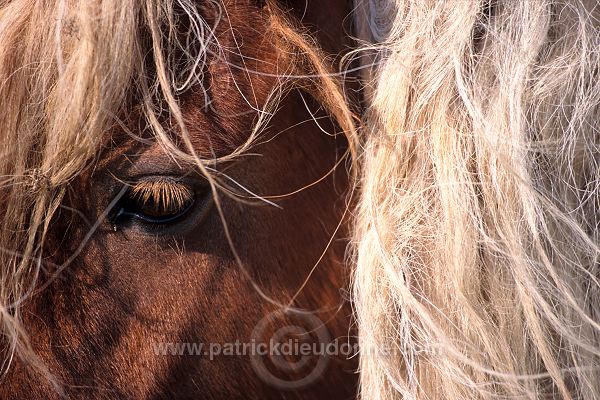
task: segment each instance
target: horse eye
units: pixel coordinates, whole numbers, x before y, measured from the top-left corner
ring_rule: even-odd
[[[173,223],[185,216],[195,203],[195,195],[193,189],[183,183],[171,179],[159,178],[161,179],[141,181],[131,187],[125,194],[118,204],[113,219],[114,224],[126,222],[129,220],[135,220],[143,223],[156,225]]]

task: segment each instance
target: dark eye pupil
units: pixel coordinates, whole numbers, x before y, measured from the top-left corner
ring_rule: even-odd
[[[142,214],[148,217],[155,218],[165,218],[177,216],[179,214],[189,206],[188,202],[181,204],[165,204],[164,202],[158,201],[154,199],[150,199],[147,201],[139,200],[135,201],[134,207],[137,208],[139,214]]]

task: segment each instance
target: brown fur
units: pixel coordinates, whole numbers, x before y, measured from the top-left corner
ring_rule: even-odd
[[[69,398],[94,399],[232,399],[236,398],[337,399],[353,398],[356,390],[355,361],[336,359],[316,385],[294,392],[282,392],[258,380],[246,357],[223,357],[210,361],[202,357],[156,356],[151,343],[170,342],[220,343],[249,340],[252,327],[275,307],[260,297],[240,270],[230,250],[217,212],[210,211],[200,224],[186,226],[169,238],[142,234],[132,230],[114,230],[106,220],[73,264],[25,306],[23,318],[35,351],[60,382]],[[245,203],[225,196],[221,201],[235,247],[251,276],[269,296],[282,302],[289,301],[305,280],[342,218],[349,176],[341,168],[318,184],[276,201],[282,208]],[[227,166],[227,174],[263,197],[284,194],[306,186],[325,175],[345,152],[347,144],[342,137],[324,135],[307,112],[299,91],[287,95],[269,127],[263,144],[252,149],[252,154]],[[73,184],[55,224],[48,246],[61,246],[46,265],[58,265],[68,257],[87,233],[88,222],[97,220],[120,184],[142,174],[189,175],[191,167],[174,162],[157,143],[142,143],[114,130],[111,147],[106,148],[94,169]],[[220,61],[212,58],[207,74],[213,107],[205,110],[203,93],[192,90],[181,97],[183,112],[196,152],[208,158],[226,154],[245,141],[258,117],[241,96],[263,104],[276,83],[276,78],[254,75],[249,80],[245,71],[228,69]],[[340,289],[347,287],[347,274],[343,262],[346,232],[341,230],[295,303],[299,307],[319,312],[334,337],[348,337],[351,312]],[[229,19],[246,57],[248,68],[275,74],[285,69],[285,62],[266,27],[269,9],[253,2],[225,1]],[[334,55],[341,52],[347,40],[340,29],[343,17],[350,12],[350,3],[343,0],[326,4],[333,14],[320,14],[322,4],[312,0],[304,22],[317,31],[321,45]],[[0,386],[1,399],[50,399],[60,397],[44,379],[17,359]],[[217,35],[225,49],[234,41],[227,23],[221,21]],[[319,123],[331,132],[337,129],[326,117]],[[136,131],[135,117],[129,116],[133,133],[143,136],[143,131]],[[310,108],[317,110],[316,102],[304,93]],[[240,55],[228,54],[231,62],[240,63]],[[304,10],[297,3],[293,10]],[[53,270],[47,267],[47,279]]]

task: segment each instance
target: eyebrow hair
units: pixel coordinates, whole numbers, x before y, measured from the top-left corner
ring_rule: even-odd
[[[165,178],[153,180],[145,180],[137,182],[132,188],[130,193],[131,199],[140,200],[145,204],[154,203],[163,210],[167,210],[181,208],[187,205],[193,198],[194,193],[186,184]]]

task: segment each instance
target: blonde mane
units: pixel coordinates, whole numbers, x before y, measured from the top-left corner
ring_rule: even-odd
[[[357,261],[354,292],[363,354],[361,361],[361,392],[364,399],[454,399],[539,398],[600,399],[600,296],[598,260],[599,110],[600,24],[598,2],[573,0],[479,1],[390,0],[362,2],[379,64],[367,80],[372,88],[365,117],[366,143],[362,158],[361,195],[354,236]]]
[[[275,0],[270,0],[270,30],[290,65],[266,104],[258,104],[258,122],[247,142],[226,158],[236,157],[249,149],[267,123],[284,91],[295,85],[308,91],[333,115],[349,139],[357,206],[354,211],[352,251],[354,302],[360,334],[360,397],[367,399],[462,399],[537,398],[600,399],[599,181],[597,120],[600,116],[600,9],[595,0],[356,0],[355,19],[359,44],[354,54],[365,60],[362,73],[364,115],[357,124],[339,81],[314,43],[278,11]],[[86,173],[108,142],[119,116],[136,100],[147,127],[166,150],[182,160],[196,164],[213,188],[226,185],[208,172],[211,160],[203,160],[194,152],[176,95],[200,81],[203,62],[220,47],[192,0],[67,0],[45,1],[0,1],[0,142],[0,331],[8,346],[3,349],[4,371],[16,355],[54,382],[54,377],[32,350],[22,323],[21,308],[38,291],[40,273],[51,276],[69,266],[76,253],[64,265],[47,267],[45,245],[53,217],[79,177]],[[158,115],[166,111],[181,135],[183,146],[173,143]],[[175,5],[192,21],[186,34],[178,32]],[[220,1],[210,0],[205,5],[221,9]]]

